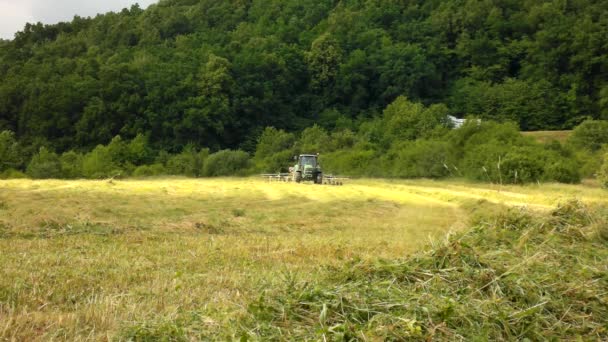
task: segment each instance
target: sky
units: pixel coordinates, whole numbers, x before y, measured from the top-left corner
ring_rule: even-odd
[[[12,39],[17,31],[22,31],[26,23],[32,23],[41,22],[45,24],[54,24],[63,21],[71,21],[75,14],[82,17],[93,16],[99,13],[104,13],[110,11],[118,11],[135,3],[139,3],[141,8],[146,8],[151,4],[157,2],[157,0],[0,0],[0,38],[7,39]]]

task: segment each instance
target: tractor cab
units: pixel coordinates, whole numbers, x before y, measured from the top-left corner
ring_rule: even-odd
[[[296,182],[307,181],[312,181],[317,184],[322,184],[322,180],[323,181],[321,168],[318,161],[318,154],[302,154],[293,158],[298,162],[293,168],[293,177]]]

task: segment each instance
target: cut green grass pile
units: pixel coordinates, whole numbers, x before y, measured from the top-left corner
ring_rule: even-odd
[[[606,209],[589,209],[579,202],[571,201],[560,206],[549,214],[540,216],[523,209],[509,209],[495,216],[478,216],[471,230],[451,236],[442,244],[408,258],[370,261],[352,261],[348,265],[330,270],[322,281],[308,282],[288,276],[282,288],[270,288],[248,307],[248,314],[237,335],[266,339],[297,340],[402,340],[406,339],[475,340],[575,340],[608,340],[608,218]]]

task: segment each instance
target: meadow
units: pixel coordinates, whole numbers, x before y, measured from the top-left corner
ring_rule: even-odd
[[[587,182],[580,185],[534,184],[523,186],[471,183],[463,181],[399,180],[350,180],[343,186],[323,186],[310,184],[272,183],[256,178],[227,178],[209,179],[159,178],[135,180],[71,181],[47,180],[0,180],[0,340],[101,340],[154,339],[169,336],[173,339],[268,337],[262,330],[255,330],[249,323],[265,315],[260,303],[287,284],[318,283],[346,265],[400,259],[440,245],[450,235],[465,231],[479,213],[524,207],[531,212],[545,215],[572,198],[598,208],[608,204],[607,193],[596,184]],[[272,321],[280,329],[290,329],[289,320]],[[327,309],[323,303],[316,315],[322,318]],[[279,339],[290,339],[296,336],[272,335]],[[414,333],[420,328],[408,323]]]

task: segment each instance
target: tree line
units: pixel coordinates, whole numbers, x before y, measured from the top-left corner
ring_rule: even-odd
[[[11,130],[0,132],[0,178],[87,178],[91,179],[175,175],[192,177],[241,176],[259,173],[273,173],[286,172],[293,163],[293,156],[302,153],[319,153],[324,173],[358,177],[416,178],[441,178],[454,177],[495,183],[516,184],[546,181],[578,184],[583,178],[596,177],[608,188],[608,120],[587,120],[576,127],[567,141],[542,143],[521,134],[517,124],[510,122],[502,123],[471,118],[460,128],[454,128],[447,114],[449,110],[443,104],[426,106],[403,97],[399,97],[384,109],[381,116],[364,122],[355,131],[345,126],[329,131],[319,125],[314,125],[298,133],[267,126],[256,141],[254,152],[225,149],[216,152],[190,144],[178,153],[155,149],[148,136],[140,134],[128,141],[116,136],[106,145],[100,144],[86,154],[75,150],[58,153],[51,148],[41,147],[29,158]]]
[[[26,157],[39,153],[42,146],[61,155],[69,151],[86,156],[100,145],[110,146],[117,135],[127,142],[144,136],[151,151],[178,155],[207,148],[214,152],[229,149],[255,154],[257,141],[267,126],[296,135],[315,124],[326,132],[365,132],[373,144],[390,145],[373,126],[384,119],[385,109],[403,95],[433,117],[438,112],[464,117],[469,115],[498,122],[514,122],[521,130],[569,129],[588,119],[608,119],[608,15],[608,1],[574,0],[415,0],[407,1],[363,0],[163,0],[144,11],[138,6],[89,18],[75,17],[72,21],[53,25],[29,24],[10,41],[0,41],[0,131],[12,131]],[[395,160],[406,158],[395,146],[387,150]],[[416,148],[440,148],[434,143],[417,143]],[[407,135],[401,147],[411,149]],[[362,159],[371,152],[361,152]]]

